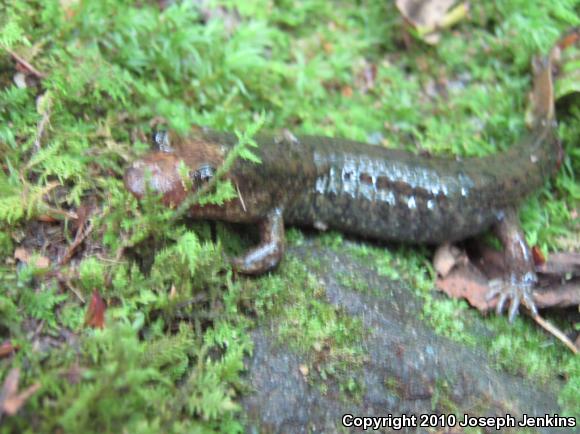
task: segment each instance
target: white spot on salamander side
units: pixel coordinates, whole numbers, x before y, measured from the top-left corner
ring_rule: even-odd
[[[316,179],[315,190],[316,193],[322,194],[326,191],[327,177],[323,176],[324,177],[319,177]]]
[[[379,190],[377,193],[377,199],[381,201],[385,202],[392,206],[396,205],[396,198],[394,193],[390,190]]]
[[[414,196],[410,196],[407,202],[407,205],[409,209],[415,209],[417,208],[416,203],[415,197]]]

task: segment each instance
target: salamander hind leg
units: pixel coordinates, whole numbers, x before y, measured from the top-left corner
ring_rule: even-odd
[[[284,231],[283,213],[281,208],[276,208],[269,213],[260,224],[259,230],[260,234],[260,241],[258,245],[241,256],[234,258],[232,261],[233,269],[242,274],[257,275],[262,274],[276,267],[279,263],[283,256],[285,240]]]
[[[534,286],[538,283],[532,254],[521,229],[519,220],[515,209],[509,208],[494,227],[494,231],[504,248],[505,261],[509,274],[505,280],[494,280],[490,282],[491,289],[488,294],[488,300],[498,297],[496,312],[500,315],[509,302],[509,319],[511,323],[517,314],[521,303],[530,310],[533,315],[537,315],[537,309],[534,302],[533,295]]]

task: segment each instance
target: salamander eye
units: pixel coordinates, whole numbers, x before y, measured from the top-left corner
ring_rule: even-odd
[[[193,183],[198,188],[209,181],[213,177],[215,173],[215,169],[212,165],[208,164],[203,164],[196,170],[191,172],[190,176]]]
[[[159,130],[153,132],[152,136],[152,140],[153,144],[159,151],[164,152],[171,152],[171,147],[169,139],[169,135],[167,131]]]

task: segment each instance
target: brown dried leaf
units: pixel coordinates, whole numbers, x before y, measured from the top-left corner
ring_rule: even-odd
[[[18,346],[13,345],[11,341],[6,341],[0,345],[0,358],[5,357],[10,355],[18,349]]]
[[[95,289],[92,295],[90,303],[86,313],[85,320],[85,326],[95,328],[104,328],[104,317],[106,309],[106,305],[104,301],[97,290]]]
[[[439,276],[446,277],[457,264],[465,264],[468,260],[465,254],[457,248],[449,243],[445,243],[437,249],[433,260],[433,265]]]
[[[486,298],[490,288],[486,277],[474,267],[468,265],[462,264],[453,269],[450,273],[443,278],[438,278],[436,282],[437,288],[453,298],[461,298],[466,299],[468,303],[482,312],[486,312],[495,307],[496,299],[488,300]]]
[[[491,300],[487,300],[487,296],[491,288],[489,284],[489,277],[500,278],[505,274],[506,265],[503,257],[500,253],[484,247],[479,253],[481,255],[477,259],[478,266],[477,268],[470,262],[455,264],[453,269],[446,275],[437,279],[436,287],[451,297],[467,299],[468,303],[482,312],[486,312],[496,307],[497,297]],[[559,280],[555,281],[541,278],[538,287],[542,289],[534,290],[534,301],[538,308],[575,306],[580,304],[580,282],[572,281],[562,285]],[[560,271],[569,269],[569,263],[565,263],[565,259],[569,255],[576,260],[579,255],[575,254],[551,254],[549,261],[541,267],[550,266],[556,272],[556,267],[550,262],[553,256],[562,261]],[[504,274],[498,271],[504,269]]]
[[[29,264],[31,259],[34,256],[24,248],[19,247],[14,250],[14,258],[26,264]],[[50,267],[50,259],[46,257],[42,256],[36,256],[35,264],[36,268],[45,269]]]
[[[341,93],[344,97],[348,98],[352,97],[353,93],[353,90],[351,86],[345,86],[341,89]]]
[[[562,308],[572,306],[576,306],[580,305],[580,282],[570,282],[565,284],[553,284],[549,287],[541,290],[534,293],[534,300],[538,308],[553,307]]]
[[[57,219],[47,214],[41,214],[36,217],[37,220],[43,222],[50,223],[54,223],[58,221]]]
[[[0,392],[0,415],[5,413],[10,416],[15,415],[24,404],[40,387],[40,383],[35,383],[18,394],[18,387],[20,375],[20,370],[17,368],[13,368],[8,374]]]
[[[538,272],[546,274],[553,274],[564,275],[569,273],[580,275],[580,253],[570,252],[558,252],[549,254],[548,260],[544,263],[536,266]]]
[[[542,265],[545,264],[546,260],[544,255],[541,250],[537,245],[536,245],[531,248],[534,263],[537,267]]]

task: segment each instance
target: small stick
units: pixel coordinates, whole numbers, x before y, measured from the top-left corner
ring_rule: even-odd
[[[4,49],[19,63],[23,66],[30,72],[34,75],[40,78],[45,78],[46,74],[41,72],[38,70],[31,64],[16,53],[12,50],[8,48]]]
[[[75,238],[72,244],[68,247],[63,256],[59,262],[59,265],[62,266],[68,263],[74,254],[77,249],[87,237],[91,232],[93,228],[92,224],[89,221],[88,225],[83,224],[77,231]]]
[[[578,354],[578,349],[572,341],[561,331],[555,326],[546,320],[542,318],[539,314],[531,315],[531,316],[539,325],[558,339],[571,350],[574,354]]]
[[[66,281],[65,284],[69,290],[71,290],[83,304],[86,304],[86,301],[82,295],[70,282]]]
[[[246,206],[240,191],[239,188],[238,184],[236,182],[236,188],[240,202],[245,213],[246,212],[247,212]]]

